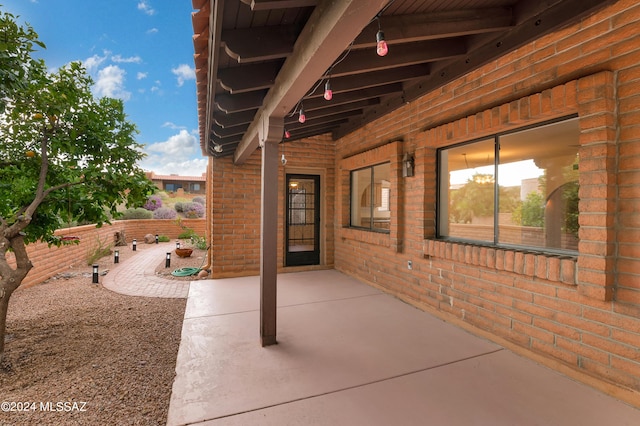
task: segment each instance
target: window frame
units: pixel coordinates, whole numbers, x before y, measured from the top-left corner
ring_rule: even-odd
[[[578,250],[513,244],[499,242],[500,237],[499,232],[500,223],[499,218],[500,210],[499,206],[500,200],[499,194],[500,138],[504,136],[570,120],[579,119],[579,115],[576,113],[548,120],[482,136],[466,141],[442,147],[436,149],[436,210],[435,231],[436,239],[441,240],[489,247],[521,250],[532,252],[574,256],[578,254]],[[459,237],[443,236],[441,232],[442,221],[448,219],[441,216],[441,200],[443,189],[443,181],[441,159],[441,152],[454,148],[473,144],[492,139],[494,143],[493,169],[495,182],[493,190],[494,194],[493,219],[493,241],[477,240]]]
[[[375,196],[375,190],[371,190],[369,206],[370,211],[371,223],[369,227],[354,224],[353,221],[354,196],[353,198],[354,178],[358,172],[365,170],[370,170],[370,184],[374,189],[375,185],[375,176],[374,172],[375,168],[383,165],[387,165],[391,171],[391,161],[383,161],[378,163],[355,169],[349,171],[349,228],[385,234],[390,234],[390,228],[381,228],[375,227],[374,214],[374,210],[376,209]],[[387,200],[387,209],[382,211],[389,212],[389,226],[390,224],[392,215],[391,196],[391,187],[390,185]]]

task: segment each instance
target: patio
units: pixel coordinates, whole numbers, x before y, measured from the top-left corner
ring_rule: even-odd
[[[210,425],[343,425],[431,424],[436,425],[640,425],[640,410],[434,317],[335,270],[278,274],[278,345],[260,347],[259,319],[260,277],[249,277],[191,282],[167,423],[172,426],[189,424]]]

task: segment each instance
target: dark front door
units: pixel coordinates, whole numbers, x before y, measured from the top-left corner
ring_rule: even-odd
[[[311,175],[287,174],[286,179],[287,194],[286,199],[286,222],[285,226],[286,254],[286,266],[315,265],[320,264],[320,246],[319,242],[320,226],[320,176]]]

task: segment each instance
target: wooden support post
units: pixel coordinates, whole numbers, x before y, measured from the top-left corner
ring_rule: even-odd
[[[263,347],[277,343],[276,338],[277,284],[277,253],[278,205],[278,170],[279,166],[278,151],[278,145],[281,141],[284,129],[284,118],[272,118],[264,120],[260,134],[260,139],[262,148],[261,201],[261,252],[260,275],[261,292],[260,299],[260,327],[261,343]]]

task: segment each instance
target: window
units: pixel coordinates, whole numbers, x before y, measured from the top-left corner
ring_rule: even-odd
[[[579,137],[578,118],[574,118],[525,129],[439,150],[438,154],[439,178],[438,237],[484,242],[499,245],[568,251],[578,251],[578,158]]]
[[[391,215],[390,206],[390,191],[391,187],[390,176],[390,162],[357,170],[351,172],[351,227],[364,228],[377,231],[389,232]]]
[[[200,191],[200,184],[198,183],[193,183],[192,186],[192,191]]]

